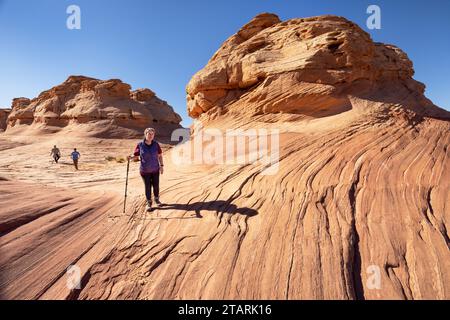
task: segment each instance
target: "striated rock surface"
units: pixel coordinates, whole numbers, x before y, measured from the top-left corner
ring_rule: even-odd
[[[150,214],[144,211],[143,187],[136,163],[131,165],[127,211],[122,213],[124,167],[106,165],[100,168],[96,157],[103,145],[92,138],[79,147],[91,158],[85,160],[85,170],[72,175],[65,166],[56,187],[55,175],[41,177],[43,157],[37,150],[50,148],[56,140],[35,142],[20,146],[6,141],[0,148],[12,148],[0,154],[0,179],[0,201],[5,209],[0,216],[0,298],[74,299],[450,299],[449,201],[450,187],[450,113],[435,106],[424,95],[424,86],[413,79],[413,67],[405,53],[393,46],[373,43],[365,32],[344,18],[329,16],[281,21],[273,14],[258,16],[224,43],[205,68],[195,75],[187,87],[189,113],[197,119],[191,144],[209,146],[212,140],[199,140],[206,129],[273,129],[279,132],[278,170],[272,175],[264,175],[265,163],[233,164],[200,163],[179,165],[171,157],[188,143],[165,152],[166,169],[161,181],[161,196],[164,206]],[[75,264],[81,269],[81,290],[69,290],[67,268]],[[17,179],[21,176],[50,184],[44,188],[29,182],[25,187]],[[139,91],[132,95],[139,101],[147,99],[153,94]],[[135,144],[132,140],[122,154],[128,154]],[[73,193],[73,187],[84,188],[83,193]],[[120,86],[114,90],[119,96],[124,89]],[[48,175],[56,169],[47,165]],[[254,155],[244,150],[239,156]],[[54,195],[49,206],[48,193]]]
[[[41,93],[36,99],[18,98],[13,100],[12,111],[8,118],[7,124],[8,130],[18,128],[23,129],[23,125],[31,125],[31,127],[50,128],[56,130],[82,124],[89,124],[84,128],[73,129],[79,131],[84,131],[91,135],[114,136],[126,136],[141,135],[143,128],[153,126],[163,135],[168,135],[176,128],[180,127],[181,118],[166,102],[160,99],[150,89],[139,89],[131,92],[131,86],[116,79],[103,81],[83,76],[70,76],[64,83]]]

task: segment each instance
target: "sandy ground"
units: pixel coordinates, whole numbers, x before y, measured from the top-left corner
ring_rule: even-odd
[[[9,179],[62,187],[69,187],[75,189],[88,189],[105,188],[119,192],[119,185],[125,185],[126,169],[126,155],[132,153],[138,140],[113,140],[77,138],[21,137],[10,138],[0,136],[0,176],[8,177]],[[70,154],[76,146],[81,155],[79,162],[79,171],[75,170]],[[56,164],[50,155],[51,150],[56,143],[63,156]],[[131,164],[130,178],[136,178],[136,164]],[[124,163],[119,163],[120,158]]]

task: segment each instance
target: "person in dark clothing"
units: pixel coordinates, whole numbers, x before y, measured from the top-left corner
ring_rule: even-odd
[[[147,202],[146,210],[148,211],[152,209],[152,187],[155,202],[159,207],[161,204],[159,197],[159,182],[160,174],[163,174],[164,170],[162,151],[158,142],[154,140],[155,134],[155,129],[151,128],[147,128],[144,133],[145,139],[136,146],[133,156],[129,156],[128,159],[132,159],[135,161],[141,161],[140,168],[140,174],[144,183]]]
[[[53,158],[56,164],[57,163],[58,163],[59,158],[60,160],[61,155],[60,151],[57,147],[56,144],[53,149],[51,151],[51,155]]]

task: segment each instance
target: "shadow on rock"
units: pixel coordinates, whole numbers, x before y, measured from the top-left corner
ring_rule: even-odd
[[[197,202],[189,204],[163,204],[156,210],[173,210],[192,211],[196,214],[195,218],[202,218],[201,210],[215,211],[219,213],[238,214],[245,215],[251,217],[256,215],[259,213],[255,210],[250,208],[244,207],[238,207],[234,204],[227,202],[229,201],[217,200],[219,201]]]

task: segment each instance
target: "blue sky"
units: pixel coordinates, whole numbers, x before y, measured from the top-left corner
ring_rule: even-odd
[[[404,50],[414,62],[416,73],[415,78],[427,85],[427,96],[441,107],[450,110],[450,89],[449,85],[450,63],[450,0],[411,1],[319,0],[230,0],[224,1],[190,0],[139,1],[97,0],[0,0],[0,107],[10,107],[12,98],[22,96],[34,98],[42,91],[62,82],[70,75],[84,75],[102,79],[118,78],[130,84],[133,88],[148,87],[155,91],[160,98],[168,101],[183,118],[183,126],[192,123],[186,112],[185,87],[192,75],[203,67],[223,42],[258,13],[271,12],[279,15],[282,20],[326,14],[333,14],[343,16],[357,23],[370,34],[375,41],[395,44]],[[368,30],[366,26],[367,15],[366,10],[371,3],[381,6],[382,20],[382,30]],[[67,6],[75,4],[81,7],[81,30],[70,30],[66,28]]]

